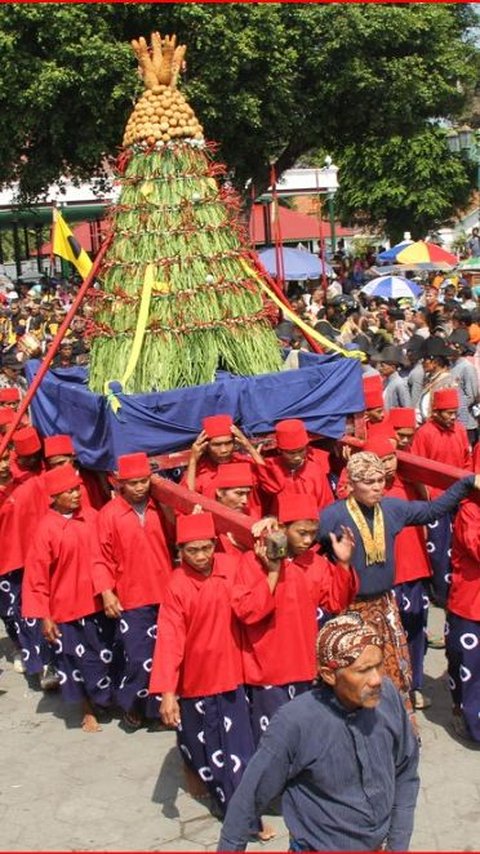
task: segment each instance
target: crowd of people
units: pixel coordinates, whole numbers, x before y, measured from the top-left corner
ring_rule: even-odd
[[[180,483],[193,494],[191,514],[179,513],[164,500],[160,482],[143,450],[118,457],[115,472],[94,472],[80,466],[70,435],[41,436],[25,415],[0,460],[0,613],[14,648],[14,669],[47,690],[59,690],[65,703],[82,703],[82,728],[89,733],[100,731],[103,716],[119,709],[124,729],[174,727],[191,792],[208,791],[225,821],[222,850],[240,850],[252,833],[268,839],[272,831],[260,818],[270,799],[285,790],[284,811],[295,851],[328,848],[406,850],[418,784],[416,767],[421,729],[415,713],[432,702],[423,690],[423,667],[427,644],[445,645],[452,702],[452,727],[463,740],[480,742],[480,582],[478,575],[480,500],[478,421],[477,307],[471,293],[437,278],[427,282],[419,305],[402,306],[317,290],[292,297],[297,309],[324,337],[363,350],[363,440],[360,447],[309,436],[304,422],[293,417],[275,424],[273,447],[264,450],[223,412],[203,418]],[[73,292],[34,293],[20,285],[6,296],[1,309],[0,434],[6,434],[25,389],[24,359],[43,352],[62,320]],[[381,804],[374,801],[371,778],[357,769],[365,757],[342,753],[336,777],[330,767],[335,760],[307,737],[319,703],[322,707],[322,725],[346,746],[353,711],[368,749],[376,755],[384,784]],[[397,450],[453,466],[466,472],[445,491],[409,481],[399,469]],[[84,364],[88,358],[88,305],[73,325],[56,367]],[[202,495],[232,519],[247,519],[252,531],[249,544],[202,507]],[[428,611],[431,600],[446,610],[445,639],[427,638]],[[398,757],[393,766],[382,754],[381,721],[391,718]],[[307,346],[283,321],[278,328],[279,346]],[[355,798],[372,808],[354,828]],[[328,764],[304,782],[312,755]],[[322,830],[312,813],[312,804],[326,818]],[[33,354],[29,336],[35,336],[39,349]]]

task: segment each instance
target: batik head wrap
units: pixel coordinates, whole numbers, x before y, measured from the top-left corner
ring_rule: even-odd
[[[335,670],[347,667],[354,663],[367,646],[371,645],[383,648],[383,641],[375,627],[364,620],[360,613],[354,612],[350,612],[332,619],[327,622],[318,633],[316,645],[318,669],[327,668],[331,670]]]
[[[381,459],[375,454],[371,452],[366,452],[362,451],[352,455],[347,464],[347,474],[349,482],[357,482],[362,481],[367,473],[371,471],[385,474],[384,466]],[[394,450],[392,446],[392,454]]]

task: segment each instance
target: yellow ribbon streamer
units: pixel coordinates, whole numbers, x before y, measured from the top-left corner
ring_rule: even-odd
[[[308,335],[326,349],[335,351],[345,357],[350,358],[355,358],[365,361],[365,354],[359,350],[346,350],[327,339],[307,324],[286,306],[281,300],[266,284],[249,264],[242,258],[241,263],[246,273],[254,278],[268,296],[281,310],[284,316],[286,317]]]
[[[126,389],[125,388],[136,367],[140,354],[143,343],[146,327],[149,315],[152,291],[155,287],[154,272],[154,265],[150,264],[146,267],[136,328],[132,347],[127,364],[120,382],[122,389]],[[112,390],[110,386],[111,380],[107,380],[104,386],[104,391],[107,397],[107,401],[110,405],[115,415],[121,407],[121,403]],[[163,286],[163,283],[156,283],[159,284]]]

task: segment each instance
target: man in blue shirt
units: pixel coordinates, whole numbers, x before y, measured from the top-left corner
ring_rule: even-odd
[[[399,695],[390,680],[383,677],[382,641],[376,630],[357,613],[347,613],[328,622],[319,632],[317,645],[320,685],[281,707],[272,720],[245,772],[228,808],[219,844],[219,851],[245,850],[254,821],[277,795],[282,794],[282,812],[291,836],[290,851],[373,851],[377,850],[406,851],[409,845],[418,790],[418,743]]]

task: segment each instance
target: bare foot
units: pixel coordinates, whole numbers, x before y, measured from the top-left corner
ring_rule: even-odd
[[[83,718],[82,723],[82,730],[85,732],[92,733],[102,731],[102,728],[99,724],[94,714],[90,713],[86,713]]]
[[[257,834],[259,841],[265,842],[270,840],[276,837],[276,832],[272,825],[266,824],[262,819],[262,828]]]

